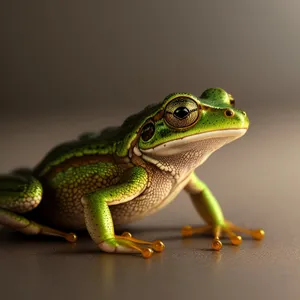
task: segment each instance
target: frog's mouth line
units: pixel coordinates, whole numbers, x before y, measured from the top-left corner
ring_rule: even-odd
[[[219,130],[206,132],[185,137],[175,140],[171,141],[161,144],[149,149],[139,149],[144,154],[149,154],[156,155],[154,154],[169,156],[167,155],[172,155],[178,153],[180,148],[184,148],[184,146],[192,143],[210,139],[226,139],[226,144],[232,141],[241,137],[246,133],[247,129],[228,129],[224,130]]]

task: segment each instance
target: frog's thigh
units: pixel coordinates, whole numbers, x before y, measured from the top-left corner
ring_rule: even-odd
[[[38,206],[42,198],[42,192],[43,192],[41,183],[38,180],[31,176],[16,176],[13,175],[9,176],[0,176],[0,208],[6,209],[13,212],[18,213],[23,213],[28,212]]]
[[[42,186],[38,180],[31,176],[2,176],[0,179],[0,225],[2,225],[27,234],[40,234],[60,236],[73,243],[76,239],[76,236],[71,233],[65,233],[34,222],[21,215],[22,214],[30,211],[39,205],[42,198]]]

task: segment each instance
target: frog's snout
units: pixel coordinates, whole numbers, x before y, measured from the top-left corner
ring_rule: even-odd
[[[241,110],[239,110],[232,108],[226,108],[223,112],[226,119],[232,119],[233,122],[238,122],[239,126],[243,127],[244,128],[248,128],[249,126],[249,120],[246,112]]]
[[[224,110],[224,115],[227,117],[233,117],[235,115],[235,110],[230,108],[226,108],[228,109]],[[244,111],[240,110],[236,110],[236,112],[240,113],[241,114],[245,117],[247,117],[247,113]]]
[[[240,110],[239,112],[240,114],[239,118],[242,123],[244,128],[248,128],[250,123],[247,113],[244,111]]]

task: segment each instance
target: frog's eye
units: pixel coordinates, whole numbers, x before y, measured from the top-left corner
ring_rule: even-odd
[[[194,124],[199,118],[199,108],[197,104],[194,100],[184,97],[179,97],[181,98],[177,98],[172,101],[166,106],[165,113],[164,117],[166,122],[171,126],[177,128],[183,128],[188,127]]]
[[[143,128],[142,130],[141,137],[143,141],[147,141],[151,139],[153,136],[155,132],[155,125],[152,123],[147,123]]]

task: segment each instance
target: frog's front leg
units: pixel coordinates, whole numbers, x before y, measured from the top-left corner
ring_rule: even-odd
[[[33,235],[40,234],[57,236],[65,238],[68,242],[75,242],[77,238],[74,233],[66,233],[47,226],[42,225],[30,220],[23,215],[22,214],[30,211],[37,207],[42,199],[43,188],[39,181],[28,173],[15,172],[14,174],[0,177],[0,225],[11,228],[26,234]]]
[[[140,167],[134,167],[126,171],[121,181],[117,184],[86,195],[82,198],[82,202],[84,209],[84,213],[87,230],[94,241],[102,251],[106,252],[127,253],[141,253],[146,258],[151,257],[153,253],[153,250],[160,252],[164,249],[164,244],[160,241],[149,242],[132,238],[131,234],[126,232],[121,236],[115,235],[114,230],[114,226],[110,210],[108,205],[115,205],[132,200],[142,193],[146,188],[148,177],[146,170]],[[144,245],[148,247],[143,247]]]
[[[243,228],[236,226],[224,218],[222,210],[219,204],[207,186],[203,182],[199,180],[195,173],[192,173],[189,183],[185,186],[185,190],[190,194],[193,203],[196,209],[201,216],[206,222],[207,224],[201,227],[195,228],[190,227],[192,226],[186,226],[182,228],[182,236],[190,236],[196,233],[203,233],[208,231],[212,231],[214,238],[212,244],[212,248],[215,250],[220,250],[222,247],[222,243],[220,240],[221,233],[225,233],[230,239],[233,245],[237,245],[241,244],[242,240],[241,236],[238,235],[234,232],[240,232],[245,233],[250,235],[257,240],[261,240],[264,236],[264,231],[261,229],[252,230]]]

